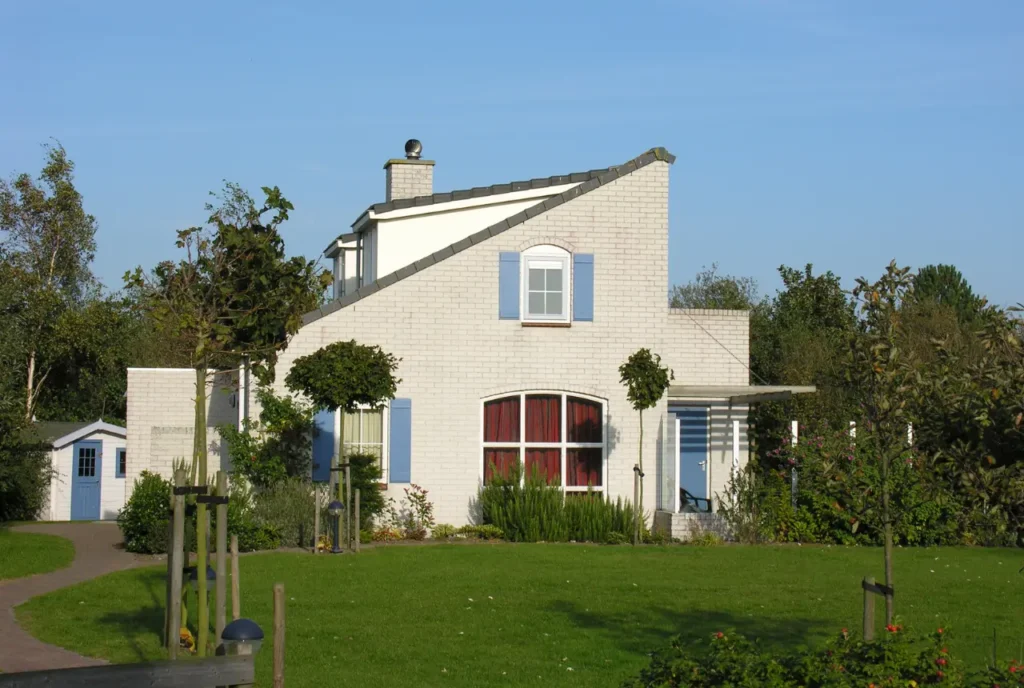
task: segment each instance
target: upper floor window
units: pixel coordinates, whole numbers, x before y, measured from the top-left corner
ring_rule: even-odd
[[[571,280],[571,272],[570,253],[556,246],[543,245],[530,248],[523,253],[523,302],[523,319],[529,321],[569,321],[569,295]]]

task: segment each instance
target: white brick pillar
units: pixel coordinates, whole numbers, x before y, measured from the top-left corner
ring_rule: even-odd
[[[391,159],[384,166],[386,173],[386,203],[393,200],[423,196],[430,196],[433,192],[432,178],[434,161],[417,159]]]

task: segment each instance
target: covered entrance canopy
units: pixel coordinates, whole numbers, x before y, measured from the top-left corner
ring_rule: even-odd
[[[757,385],[679,385],[668,388],[668,415],[663,425],[665,431],[659,478],[659,509],[672,512],[689,511],[715,511],[714,498],[723,492],[730,478],[740,467],[742,439],[746,432],[746,411],[742,407],[758,402],[787,400],[796,394],[815,393],[815,386]]]

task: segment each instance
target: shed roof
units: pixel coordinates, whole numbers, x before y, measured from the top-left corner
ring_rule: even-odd
[[[59,421],[36,421],[22,431],[21,436],[23,441],[56,448],[87,436],[97,431],[101,431],[120,436],[126,438],[126,428],[98,420],[96,421],[65,422]]]

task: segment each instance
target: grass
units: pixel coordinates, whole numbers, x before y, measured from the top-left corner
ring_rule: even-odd
[[[73,544],[69,540],[57,536],[31,533],[14,532],[0,527],[0,580],[7,580],[56,570],[69,566],[74,558],[75,552]]]
[[[385,686],[614,686],[646,664],[648,651],[662,646],[673,633],[695,641],[717,630],[735,628],[772,646],[808,643],[860,624],[863,575],[881,577],[882,551],[868,548],[782,547],[615,547],[499,544],[375,548],[353,557],[274,553],[242,558],[242,614],[255,619],[268,633],[268,646],[258,655],[258,674],[264,686],[270,676],[272,584],[285,583],[287,603],[287,682],[292,687],[334,685]],[[897,611],[907,625],[929,632],[940,624],[951,628],[950,650],[976,667],[990,658],[994,627],[999,635],[1000,659],[1018,655],[1024,636],[1024,577],[1018,574],[1021,552],[1013,550],[933,548],[897,550],[896,569]],[[160,657],[159,630],[162,622],[163,570],[151,568],[125,571],[32,600],[18,609],[18,620],[40,639],[90,655],[126,662]]]

